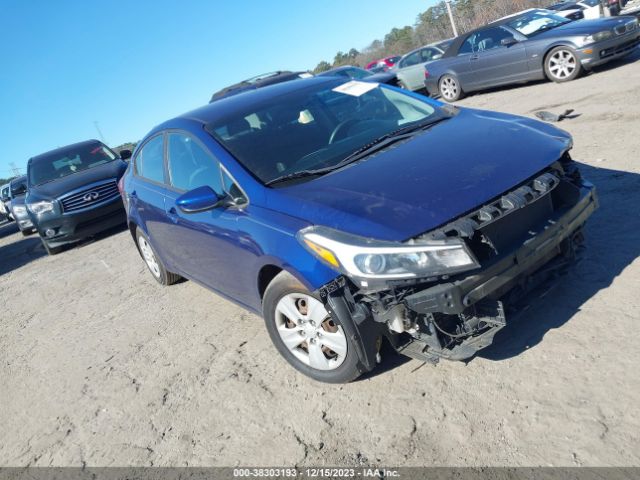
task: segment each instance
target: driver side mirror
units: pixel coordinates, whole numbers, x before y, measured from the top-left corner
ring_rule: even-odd
[[[127,160],[131,158],[132,154],[131,150],[126,149],[122,149],[119,154],[121,159],[123,160]]]
[[[501,45],[503,46],[507,46],[507,47],[515,44],[518,43],[518,39],[517,41],[514,37],[508,37],[501,40]]]
[[[227,198],[226,196],[221,196],[208,186],[201,186],[185,193],[176,199],[176,204],[180,210],[187,214],[201,212],[218,208],[226,204]]]
[[[27,188],[26,184],[21,184],[18,188],[14,190],[14,196],[21,195],[25,194],[27,192]]]

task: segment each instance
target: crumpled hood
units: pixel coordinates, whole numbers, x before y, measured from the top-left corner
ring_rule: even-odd
[[[121,177],[127,167],[127,163],[121,160],[117,159],[116,160],[60,178],[48,183],[30,187],[28,194],[35,197],[52,199],[87,185],[104,180]]]
[[[273,190],[269,198],[269,207],[318,225],[323,225],[362,236],[387,240],[402,241],[433,229],[450,221],[499,196],[558,160],[572,143],[569,134],[555,127],[532,119],[499,113],[462,108],[458,115],[436,125],[415,137],[342,169],[306,182]]]

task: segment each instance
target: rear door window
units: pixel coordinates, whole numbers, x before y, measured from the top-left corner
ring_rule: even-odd
[[[159,183],[164,183],[164,144],[162,135],[158,135],[147,142],[137,156],[135,160],[135,169],[137,174],[149,180]]]

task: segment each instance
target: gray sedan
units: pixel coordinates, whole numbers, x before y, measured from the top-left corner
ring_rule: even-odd
[[[640,31],[637,18],[631,17],[614,17],[572,22],[549,11],[534,9],[498,21],[456,38],[441,59],[425,66],[425,86],[430,94],[439,94],[447,101],[458,100],[467,92],[503,85],[547,78],[556,82],[565,82],[575,79],[585,70],[631,53],[640,43]]]

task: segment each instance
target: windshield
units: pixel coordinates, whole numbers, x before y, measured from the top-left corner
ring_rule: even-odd
[[[66,150],[57,150],[48,154],[44,154],[34,159],[29,163],[28,174],[30,185],[39,185],[110,162],[118,158],[113,152],[103,145],[99,143],[89,143],[73,147]]]
[[[17,178],[11,181],[10,186],[11,193],[11,197],[16,197],[16,196],[24,194],[26,190],[26,176]]]
[[[525,36],[530,37],[535,35],[543,31],[551,29],[570,22],[571,21],[549,11],[545,11],[537,10],[518,17],[514,20],[508,23],[509,26]]]
[[[277,178],[302,171],[328,168],[336,164],[372,141],[413,123],[420,123],[429,117],[435,119],[447,116],[441,109],[403,93],[372,83],[353,81],[344,83],[337,80],[317,84],[282,95],[273,97],[210,124],[205,128],[248,170],[265,184]]]

